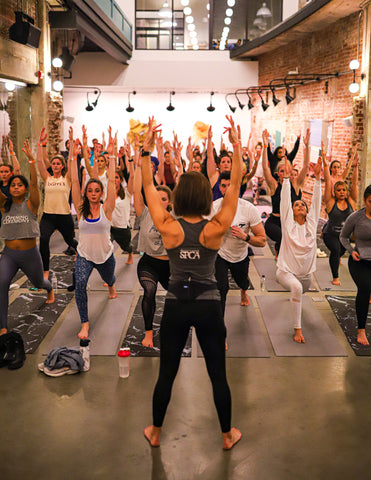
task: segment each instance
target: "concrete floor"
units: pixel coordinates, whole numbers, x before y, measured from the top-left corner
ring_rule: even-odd
[[[44,358],[39,354],[28,355],[24,367],[16,371],[0,369],[0,479],[61,480],[69,479],[136,480],[156,479],[161,480],[286,480],[297,479],[320,480],[369,478],[371,466],[371,418],[370,411],[371,389],[371,357],[355,357],[327,302],[317,304],[324,318],[347,352],[348,357],[316,358],[276,357],[266,334],[270,358],[227,358],[228,377],[232,393],[233,409],[233,425],[241,429],[244,438],[231,452],[224,452],[210,386],[203,359],[194,357],[182,359],[164,426],[161,448],[152,450],[141,432],[151,421],[151,398],[158,371],[159,358],[132,358],[130,378],[119,379],[116,357],[92,357],[90,372],[58,378],[50,378],[37,371],[37,364]],[[249,293],[253,305],[247,308],[256,308],[262,329],[266,333],[254,296],[262,293],[256,290]],[[251,263],[250,273],[253,284],[258,285],[257,272]]]

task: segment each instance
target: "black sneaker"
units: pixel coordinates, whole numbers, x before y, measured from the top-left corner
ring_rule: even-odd
[[[76,250],[72,247],[70,246],[64,251],[63,252],[64,254],[70,256],[71,256],[76,254]]]

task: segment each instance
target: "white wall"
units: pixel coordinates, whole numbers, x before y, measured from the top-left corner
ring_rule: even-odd
[[[221,135],[227,123],[225,115],[231,113],[224,100],[224,95],[217,94],[213,95],[213,104],[216,108],[213,113],[206,110],[211,97],[207,94],[177,94],[172,97],[172,103],[175,108],[174,112],[168,112],[166,108],[169,102],[169,94],[146,94],[139,93],[131,98],[131,104],[136,110],[131,113],[126,112],[127,102],[127,93],[104,91],[95,110],[91,112],[84,110],[87,104],[85,91],[64,92],[64,112],[65,116],[75,117],[73,123],[65,122],[64,128],[66,137],[70,124],[73,128],[75,137],[81,137],[81,127],[84,123],[88,130],[89,142],[93,137],[101,138],[102,129],[106,131],[109,124],[114,131],[119,130],[119,145],[129,130],[129,122],[130,118],[146,123],[149,115],[154,115],[158,124],[162,122],[163,136],[165,140],[172,140],[173,132],[177,133],[183,145],[183,155],[185,159],[185,149],[188,142],[188,137],[193,135],[193,126],[196,121],[202,121],[207,124],[211,124],[213,128],[214,140],[217,150],[219,150]],[[233,116],[236,123],[241,124],[243,144],[247,142],[250,129],[250,114],[246,107],[242,111],[238,108]],[[240,101],[245,103],[245,98],[241,95]],[[223,138],[227,144],[227,138]],[[231,103],[235,100],[231,98]]]
[[[292,15],[296,13],[298,11],[299,7],[299,0],[283,0],[282,11],[282,21],[284,21]]]

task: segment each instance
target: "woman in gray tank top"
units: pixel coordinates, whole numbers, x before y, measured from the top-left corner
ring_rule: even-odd
[[[144,430],[145,437],[153,447],[160,446],[160,433],[184,346],[187,340],[190,327],[194,326],[203,352],[208,372],[213,388],[214,399],[222,432],[224,449],[231,449],[241,439],[241,431],[231,427],[231,396],[226,376],[225,361],[225,344],[226,332],[219,295],[214,274],[215,259],[225,233],[231,225],[236,211],[241,180],[242,160],[238,135],[231,117],[227,117],[231,125],[225,130],[229,132],[229,139],[233,146],[233,156],[230,187],[224,198],[220,211],[209,222],[203,218],[211,212],[212,194],[210,184],[202,174],[195,172],[186,173],[181,176],[174,192],[174,211],[178,221],[164,209],[153,183],[148,153],[152,150],[159,126],[155,127],[153,116],[149,121],[148,132],[141,152],[143,184],[151,217],[162,238],[170,260],[170,280],[160,330],[160,371],[153,397],[153,424]]]
[[[30,185],[23,175],[13,175],[9,181],[9,188],[10,198],[5,197],[0,191],[0,208],[2,215],[2,224],[0,230],[1,237],[5,239],[5,246],[0,261],[0,335],[7,333],[7,323],[9,287],[12,279],[19,269],[24,272],[36,288],[46,289],[48,293],[46,303],[54,303],[54,294],[50,282],[44,278],[41,256],[36,245],[36,239],[39,235],[39,226],[37,220],[37,214],[40,201],[35,163],[28,141],[26,140],[23,150],[28,158],[30,173]]]

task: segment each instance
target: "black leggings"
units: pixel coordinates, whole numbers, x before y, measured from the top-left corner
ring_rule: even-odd
[[[371,261],[363,260],[355,261],[350,254],[348,265],[350,273],[357,287],[357,293],[355,305],[356,305],[356,312],[358,325],[358,329],[365,329],[367,319],[371,289]]]
[[[250,260],[248,256],[243,260],[235,263],[229,262],[222,258],[218,254],[216,259],[215,268],[215,276],[217,281],[217,285],[221,295],[221,298],[223,315],[224,317],[226,299],[229,288],[228,274],[228,270],[230,270],[232,276],[239,288],[243,290],[247,290],[249,286],[248,272]]]
[[[346,250],[341,244],[339,239],[339,235],[328,233],[323,233],[323,239],[325,244],[330,251],[329,262],[333,278],[339,278],[339,265],[340,259],[344,254]]]
[[[156,306],[156,296],[158,281],[166,291],[167,290],[169,281],[170,274],[169,261],[167,260],[160,260],[152,257],[146,254],[144,254],[138,262],[137,271],[138,279],[144,291],[142,303],[142,310],[145,326],[145,330],[148,331],[153,329],[153,322]]]
[[[75,238],[74,225],[73,219],[71,214],[55,214],[43,213],[40,223],[40,251],[42,259],[44,271],[49,271],[50,250],[49,245],[51,235],[57,230],[62,234],[64,240],[68,245],[76,250],[78,243]]]
[[[275,248],[278,254],[280,248],[282,237],[281,222],[280,217],[275,216],[271,214],[266,221],[264,226],[265,228],[266,233],[275,243]]]
[[[161,428],[171,396],[172,386],[178,370],[182,352],[187,340],[191,325],[195,327],[198,340],[204,354],[207,370],[212,383],[214,400],[223,434],[231,430],[231,396],[226,376],[225,357],[225,344],[226,332],[219,300],[202,300],[182,301],[170,299],[166,299],[160,330],[160,372],[153,396],[153,425]]]
[[[115,240],[118,244],[122,250],[128,253],[132,253],[133,249],[132,250],[131,237],[131,232],[130,227],[124,228],[111,227],[110,231],[111,233],[111,241]]]

